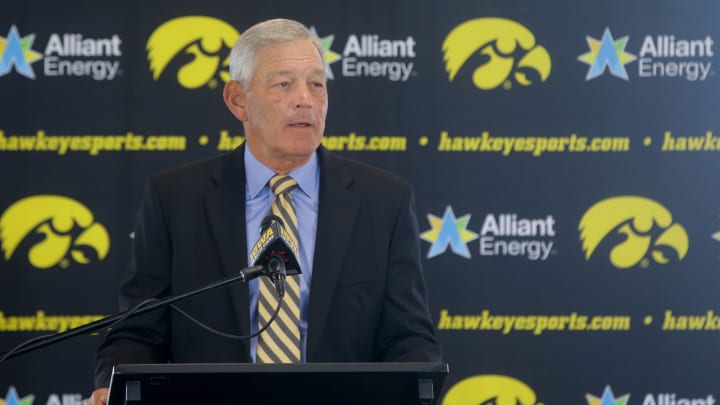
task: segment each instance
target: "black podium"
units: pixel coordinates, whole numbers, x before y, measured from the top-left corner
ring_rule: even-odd
[[[214,363],[210,364],[145,364],[119,365],[114,368],[111,379],[108,405],[219,404],[298,404],[326,405],[334,404],[393,405],[427,405],[436,404],[448,370],[446,363],[320,363],[298,364],[256,364]]]

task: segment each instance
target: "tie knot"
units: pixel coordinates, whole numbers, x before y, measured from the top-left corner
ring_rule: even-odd
[[[271,189],[274,195],[278,195],[291,192],[298,184],[293,178],[288,175],[275,175],[269,182],[270,189]]]

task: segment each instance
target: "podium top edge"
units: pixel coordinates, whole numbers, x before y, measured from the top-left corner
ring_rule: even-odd
[[[328,372],[337,373],[347,372],[351,373],[364,372],[405,373],[409,372],[422,373],[435,373],[446,374],[450,371],[448,364],[439,362],[373,362],[371,363],[316,363],[282,364],[227,363],[179,363],[157,364],[124,364],[116,365],[113,369],[113,375],[159,373],[164,374],[187,373],[281,373],[285,372],[322,373]]]

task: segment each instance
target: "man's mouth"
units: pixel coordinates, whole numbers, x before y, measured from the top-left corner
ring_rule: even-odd
[[[313,126],[308,122],[293,122],[295,123],[290,123],[289,126],[295,128],[305,128]]]

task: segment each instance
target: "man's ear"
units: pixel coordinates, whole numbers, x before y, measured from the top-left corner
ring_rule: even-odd
[[[235,80],[227,81],[224,87],[223,96],[226,105],[233,115],[239,120],[244,122],[247,121],[247,113],[245,104],[246,94],[240,83]]]

